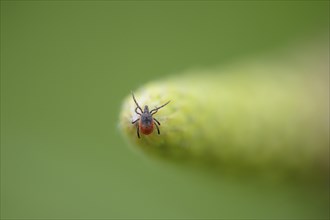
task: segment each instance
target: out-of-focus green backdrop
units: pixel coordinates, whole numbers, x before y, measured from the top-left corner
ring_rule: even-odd
[[[121,136],[117,128],[118,116],[122,99],[131,91],[146,82],[193,67],[210,67],[227,64],[238,59],[289,45],[297,40],[326,30],[328,26],[329,6],[328,1],[172,1],[15,1],[1,1],[1,218],[184,218],[324,218],[328,216],[328,196],[321,193],[319,198],[311,187],[307,190],[290,190],[278,187],[257,187],[253,184],[223,181],[202,172],[179,168],[151,161],[133,151]]]

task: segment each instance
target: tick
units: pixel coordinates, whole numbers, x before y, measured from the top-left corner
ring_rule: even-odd
[[[134,121],[132,121],[132,124],[136,124],[138,121],[137,130],[137,135],[139,139],[140,137],[140,132],[146,135],[148,135],[152,133],[154,129],[154,125],[156,126],[158,134],[160,134],[160,130],[159,129],[160,123],[157,119],[152,116],[157,113],[159,109],[167,105],[170,101],[167,102],[159,107],[157,107],[149,111],[149,108],[146,104],[143,111],[136,100],[134,95],[132,91],[132,96],[134,101],[136,105],[135,111],[139,116],[139,118]],[[140,110],[140,112],[137,111]]]

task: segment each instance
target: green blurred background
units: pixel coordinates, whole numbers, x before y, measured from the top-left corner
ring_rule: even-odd
[[[304,189],[269,186],[220,179],[199,171],[190,170],[151,161],[133,151],[118,132],[118,116],[122,99],[131,91],[146,82],[194,67],[211,67],[230,63],[241,58],[290,45],[298,39],[323,32],[328,29],[329,1],[233,1],[67,1],[1,1],[1,218],[195,218],[328,218],[328,196],[311,188]]]

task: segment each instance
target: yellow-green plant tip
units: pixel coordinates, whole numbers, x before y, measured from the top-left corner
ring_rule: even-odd
[[[315,178],[328,176],[329,166],[329,146],[328,75],[320,66],[314,67],[315,72],[311,73],[311,68],[300,66],[295,69],[267,63],[266,65],[248,65],[221,70],[205,71],[201,70],[191,71],[185,74],[149,83],[134,92],[136,98],[142,108],[147,104],[150,109],[161,105],[170,100],[171,102],[153,116],[161,123],[159,136],[156,129],[149,135],[140,134],[141,138],[137,137],[136,126],[130,123],[138,117],[134,110],[136,106],[130,94],[124,100],[120,117],[120,128],[125,135],[133,144],[147,154],[173,161],[190,161],[198,163],[209,164],[224,171],[245,173],[249,171],[285,177],[294,177]]]

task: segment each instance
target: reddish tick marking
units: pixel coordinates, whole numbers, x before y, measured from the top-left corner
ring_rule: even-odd
[[[132,96],[135,103],[137,107],[135,109],[136,115],[137,113],[140,117],[134,121],[133,120],[132,124],[137,124],[135,123],[139,122],[137,126],[137,134],[138,138],[140,138],[140,134],[139,132],[140,130],[142,134],[148,135],[153,132],[154,128],[154,124],[156,126],[158,134],[160,134],[160,131],[158,125],[160,126],[160,122],[157,119],[153,118],[153,115],[157,113],[159,109],[163,107],[169,103],[170,101],[167,102],[159,107],[157,107],[149,111],[149,109],[147,105],[145,105],[144,110],[143,112],[141,108],[136,100],[134,95],[132,91]],[[139,108],[140,112],[137,111]]]

